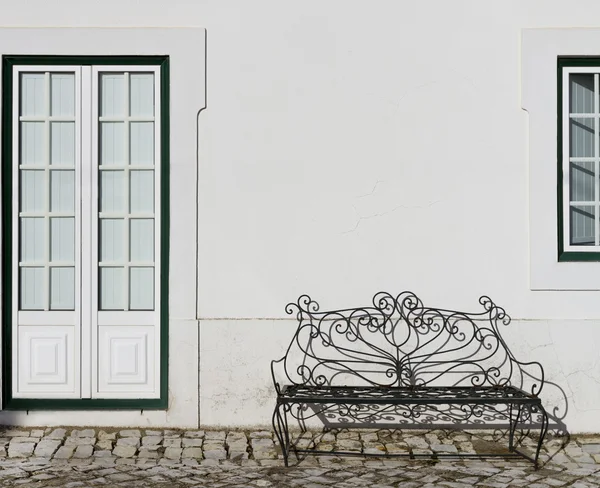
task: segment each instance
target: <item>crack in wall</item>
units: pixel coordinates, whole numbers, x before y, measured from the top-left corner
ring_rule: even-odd
[[[410,95],[414,92],[426,87],[437,84],[440,82],[437,80],[433,80],[428,82],[412,87],[408,89],[399,97],[395,103],[397,109],[401,108],[400,107],[401,101],[408,97]]]
[[[361,216],[353,204],[353,208],[357,215],[359,215],[359,218],[353,228],[347,231],[342,232],[342,234],[347,234],[352,233],[356,231],[360,225],[362,221],[384,216],[388,215],[401,209],[424,209],[429,208],[441,202],[441,200],[436,200],[424,205],[399,205],[390,210],[383,212],[370,215],[366,216]]]
[[[590,376],[588,372],[590,368],[578,369],[565,374],[560,358],[555,347],[551,349],[556,359],[556,364],[558,365],[558,369],[565,379],[564,386],[570,392],[569,396],[563,388],[564,397],[571,402],[574,409],[577,409],[576,395],[569,380],[570,377],[578,374],[582,374],[600,385],[600,380],[597,379]],[[551,345],[555,345],[554,339],[553,339],[551,327],[547,324],[547,330],[551,341]],[[600,409],[590,408],[584,408],[583,411],[596,411]],[[592,368],[595,368],[598,362],[594,360]],[[570,406],[567,402],[566,408],[568,412]]]
[[[377,180],[373,187],[373,189],[368,193],[361,195],[357,196],[356,198],[362,198],[373,195],[375,192],[379,184],[384,182],[381,180]]]

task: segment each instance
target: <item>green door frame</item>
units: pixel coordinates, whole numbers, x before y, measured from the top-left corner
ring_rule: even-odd
[[[69,410],[102,409],[168,409],[168,335],[169,235],[169,220],[170,216],[169,199],[170,114],[169,110],[170,78],[169,56],[48,56],[26,55],[4,55],[2,59],[2,231],[2,263],[3,269],[2,284],[3,288],[2,301],[2,405],[4,410]],[[17,65],[160,65],[161,99],[161,257],[161,279],[160,356],[160,397],[156,399],[28,399],[12,397],[12,294],[19,291],[12,289],[12,149],[12,132],[13,68]]]

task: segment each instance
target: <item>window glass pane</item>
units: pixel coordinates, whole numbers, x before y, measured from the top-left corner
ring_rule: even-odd
[[[594,157],[594,137],[595,123],[593,118],[572,118],[570,121],[570,157]]]
[[[130,112],[131,116],[144,117],[152,117],[154,114],[154,75],[151,73],[130,73]]]
[[[74,310],[75,286],[75,271],[74,267],[54,267],[50,269],[50,310]]]
[[[75,162],[75,123],[71,122],[51,122],[51,155],[50,164],[70,166],[74,166]]]
[[[130,164],[133,165],[154,166],[154,122],[132,122],[130,125]]]
[[[42,73],[23,73],[21,76],[21,115],[26,116],[45,116],[45,75]]]
[[[54,116],[74,116],[75,110],[75,78],[74,74],[62,73],[51,74],[50,80],[51,86],[51,114]]]
[[[101,75],[101,106],[100,115],[107,117],[121,117],[125,116],[125,86],[124,75],[121,73],[108,73]]]
[[[130,260],[133,262],[154,262],[154,219],[132,219],[130,222],[131,233],[130,234]]]
[[[126,164],[125,144],[125,128],[124,123],[113,123],[105,122],[101,124],[100,130],[101,134],[100,161],[102,165],[122,165]]]
[[[571,206],[571,245],[595,245],[595,227],[596,223],[595,208],[594,206]]]
[[[130,310],[154,310],[154,269],[149,267],[132,267],[130,270]]]
[[[571,168],[570,175],[570,197],[571,201],[595,201],[595,180],[594,176],[595,166],[595,162],[578,162],[569,164]]]
[[[100,237],[101,241],[100,246],[100,262],[118,262],[124,260],[124,219],[101,219],[100,230]]]
[[[154,171],[130,171],[130,209],[131,213],[154,213]]]
[[[100,308],[103,310],[124,310],[123,293],[123,289],[124,269],[119,267],[100,267]]]
[[[26,267],[20,269],[20,310],[40,310],[44,308],[44,282],[45,270],[41,267]]]
[[[46,208],[46,195],[45,172],[42,170],[23,170],[21,173],[21,211],[26,212],[45,212]]]
[[[51,226],[51,261],[70,262],[74,261],[75,257],[74,248],[75,237],[74,224],[74,218],[50,218]]]
[[[52,212],[74,213],[75,207],[75,172],[72,170],[53,170],[50,172],[51,186],[51,197],[50,206]]]
[[[126,212],[125,203],[125,182],[124,171],[111,171],[101,170],[101,185],[100,192],[101,196],[100,201],[100,212],[111,212],[124,213]]]
[[[594,113],[594,74],[570,74],[570,113]]]
[[[44,165],[46,160],[45,155],[44,142],[45,144],[45,133],[44,129],[45,123],[41,122],[21,122],[21,164],[26,165]]]
[[[46,249],[45,218],[21,218],[21,237],[20,241],[21,261],[28,263],[45,262],[46,258],[45,248]]]

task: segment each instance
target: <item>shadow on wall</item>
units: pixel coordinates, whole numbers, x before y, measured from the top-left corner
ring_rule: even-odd
[[[382,292],[374,295],[371,306],[320,312],[318,304],[305,295],[286,307],[286,311],[298,319],[298,328],[284,356],[272,364],[272,374],[277,394],[277,403],[273,417],[273,424],[287,463],[287,453],[309,447],[315,453],[392,454],[384,442],[397,437],[396,454],[415,456],[415,451],[405,442],[406,452],[402,449],[402,437],[423,429],[438,432],[448,444],[457,443],[447,454],[522,456],[534,462],[551,459],[570,441],[565,421],[568,408],[567,395],[559,385],[545,380],[541,363],[518,361],[502,338],[499,328],[510,324],[510,318],[503,309],[484,296],[479,300],[484,311],[469,313],[427,307],[410,291],[395,296]],[[356,444],[350,453],[334,438],[307,438],[307,421],[319,419],[327,431],[337,432],[344,429],[377,429],[374,446]],[[297,421],[302,435],[293,439],[288,426],[288,417]],[[556,406],[543,404],[542,391],[549,397],[561,399]],[[501,445],[501,439],[506,439],[506,450]],[[524,453],[524,449],[533,449],[534,454]],[[453,435],[459,429],[463,436]]]

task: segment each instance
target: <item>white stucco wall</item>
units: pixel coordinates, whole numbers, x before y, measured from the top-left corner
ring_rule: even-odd
[[[207,107],[198,118],[198,216],[199,422],[203,425],[268,425],[273,403],[268,363],[280,354],[293,332],[293,322],[283,321],[285,304],[308,292],[326,308],[367,304],[375,291],[412,289],[429,305],[476,310],[478,295],[489,294],[515,318],[507,337],[519,358],[542,361],[551,379],[564,387],[570,401],[566,424],[572,432],[599,431],[600,371],[596,344],[600,342],[600,276],[585,289],[559,291],[560,286],[533,291],[530,278],[531,194],[528,114],[522,108],[522,29],[599,27],[600,4],[592,0],[496,0],[360,1],[356,0],[287,2],[268,0],[144,2],[64,2],[2,0],[3,26],[118,26],[205,27],[207,32]],[[172,206],[184,219],[194,219],[192,208]],[[171,89],[191,93],[200,87],[191,83]],[[555,206],[549,205],[547,219],[555,218]],[[172,133],[183,123],[172,118]],[[181,275],[195,273],[191,265]]]

